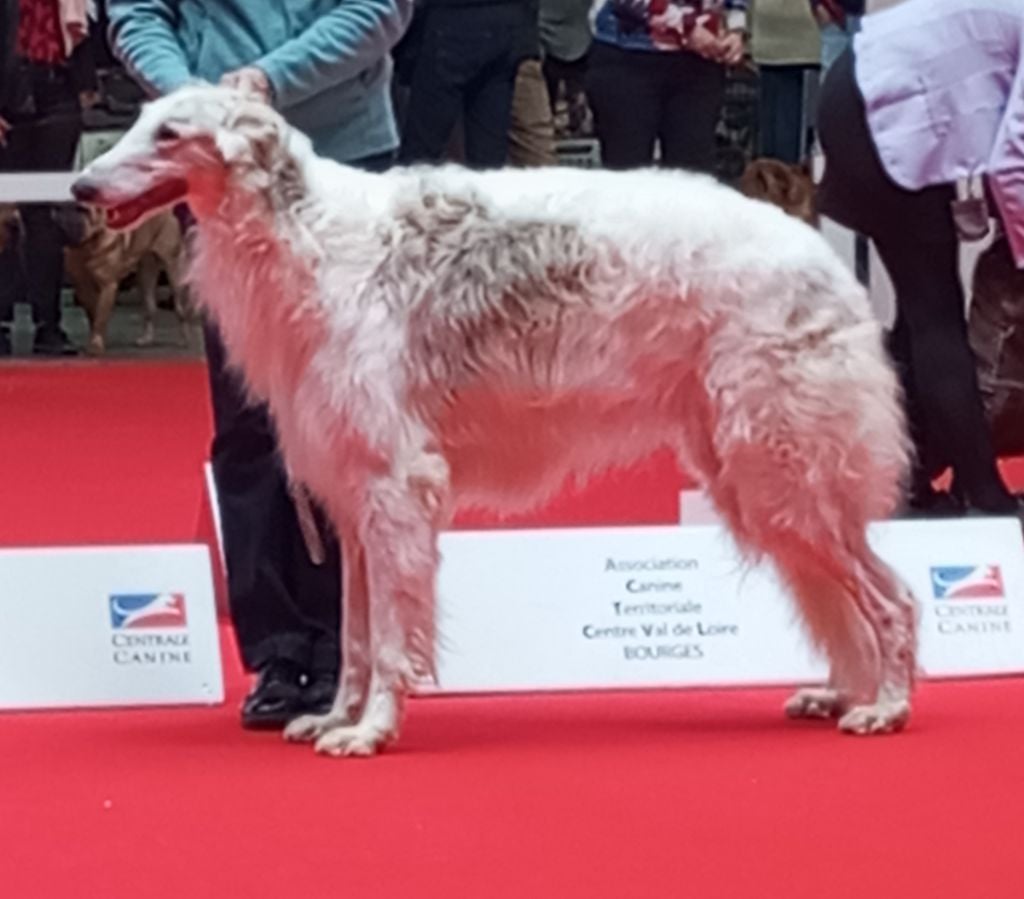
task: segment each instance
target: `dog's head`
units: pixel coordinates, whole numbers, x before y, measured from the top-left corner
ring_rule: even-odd
[[[746,196],[776,205],[791,215],[815,226],[818,222],[815,199],[815,184],[807,166],[792,165],[769,159],[757,159],[748,164],[741,178],[739,188]]]
[[[71,191],[78,202],[106,210],[107,225],[116,230],[126,229],[185,200],[199,219],[215,212],[229,189],[242,181],[235,175],[246,174],[245,185],[254,190],[268,189],[285,161],[308,147],[308,141],[288,127],[283,118],[264,102],[237,89],[193,84],[145,105],[136,123],[112,149],[89,165],[74,183]]]

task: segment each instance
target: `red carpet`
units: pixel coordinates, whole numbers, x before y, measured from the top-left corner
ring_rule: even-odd
[[[1020,856],[1024,829],[1024,682],[925,685],[912,729],[898,738],[844,739],[828,726],[784,722],[779,691],[665,693],[415,701],[401,746],[377,759],[340,761],[316,758],[306,746],[286,746],[273,734],[247,734],[238,729],[234,709],[243,686],[235,673],[228,708],[180,711],[23,715],[0,718],[0,894],[15,899],[90,897],[172,899],[238,896],[379,899],[676,897],[776,899],[883,897],[1019,899],[1024,885]]]
[[[84,897],[195,899],[224,896],[413,899],[668,897],[787,899],[882,897],[1019,899],[1024,890],[1020,853],[1024,845],[1024,680],[924,685],[911,730],[899,738],[867,740],[840,737],[830,726],[787,723],[778,711],[785,694],[775,690],[427,700],[412,703],[402,744],[374,761],[326,761],[271,734],[246,734],[237,727],[237,704],[246,686],[229,641],[225,640],[230,701],[215,709],[0,715],[0,896],[33,899]],[[202,368],[195,364],[117,365],[0,366],[0,456],[5,468],[0,545],[190,540],[208,532],[200,471],[209,429]],[[567,495],[543,515],[566,521],[672,521],[677,503],[655,463],[580,497]]]

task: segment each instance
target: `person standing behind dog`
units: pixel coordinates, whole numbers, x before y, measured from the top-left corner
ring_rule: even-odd
[[[587,91],[604,166],[617,170],[648,166],[654,161],[656,144],[660,144],[662,165],[712,173],[715,163],[715,133],[724,97],[726,66],[741,63],[745,52],[746,0],[669,0],[603,0],[594,6],[594,39],[587,73]]]
[[[508,161],[509,131],[514,88],[521,62],[531,56],[531,47],[536,41],[537,19],[536,0],[418,0],[414,36],[404,51],[409,60],[409,90],[404,121],[400,161],[406,164],[440,162],[444,157],[461,116],[465,163],[474,168],[499,168]]]
[[[1020,125],[1024,112],[1024,5],[1017,0],[908,0],[890,9],[866,16],[852,47],[834,65],[822,87],[817,124],[827,166],[819,193],[819,212],[873,239],[894,284],[897,314],[890,344],[904,383],[918,462],[909,503],[914,512],[937,515],[963,508],[989,514],[1020,514],[1020,506],[1000,476],[978,386],[976,363],[968,341],[965,300],[959,269],[960,238],[979,239],[990,229],[986,193],[993,197],[1018,267],[1024,270],[1024,137]],[[947,466],[952,467],[955,489],[950,496],[934,492],[930,479]],[[965,196],[958,201],[957,181],[971,174],[988,185],[961,180]]]
[[[320,155],[369,170],[383,170],[392,163],[398,139],[390,98],[390,50],[409,25],[414,0],[209,0],[202,4],[173,0],[108,0],[113,50],[152,95],[165,94],[195,78],[247,88],[276,106],[295,127],[309,135]],[[243,661],[259,677],[242,706],[242,724],[249,727],[279,727],[300,713],[328,711],[335,695],[339,658],[340,561],[336,537],[324,538],[324,561],[318,566],[310,556],[266,408],[249,406],[237,375],[226,368],[224,347],[215,329],[207,326],[206,337],[215,431],[212,458],[222,516],[230,606]]]
[[[821,59],[821,35],[810,0],[751,0],[751,56],[759,68],[759,128],[758,155],[795,165],[804,161],[807,155],[810,126],[806,101],[811,77],[816,79]]]
[[[64,171],[72,169],[82,128],[82,117],[79,95],[84,88],[81,79],[88,25],[85,0],[3,0],[3,66],[0,84],[0,173]],[[31,303],[35,325],[34,352],[43,355],[67,355],[76,352],[61,327],[61,300],[65,236],[57,206],[37,203],[20,205],[23,245],[21,254],[15,241],[11,241],[0,256],[0,355],[10,354],[14,304],[22,287]]]

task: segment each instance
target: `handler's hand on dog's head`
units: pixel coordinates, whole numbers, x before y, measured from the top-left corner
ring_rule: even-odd
[[[221,85],[237,89],[252,94],[262,101],[270,103],[272,99],[272,89],[268,78],[264,71],[256,66],[247,66],[224,74],[220,81]]]

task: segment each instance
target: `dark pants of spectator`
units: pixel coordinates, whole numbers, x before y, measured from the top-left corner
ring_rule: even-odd
[[[873,239],[895,287],[897,315],[889,344],[903,383],[918,461],[912,487],[918,497],[928,497],[930,479],[945,467],[952,466],[956,488],[975,508],[991,512],[1013,512],[1015,507],[998,471],[977,381],[976,362],[968,342],[965,299],[959,273],[959,242],[949,207],[955,192],[949,184],[909,192],[892,181],[883,167],[867,123],[864,102],[855,81],[853,53],[848,51],[835,63],[823,85],[819,113],[819,134],[826,158],[826,173],[818,196],[821,213]]]
[[[31,303],[38,339],[53,338],[60,330],[65,234],[53,204],[23,204],[19,209],[23,231],[22,247],[11,241],[0,255],[0,326],[9,326],[13,320],[14,303],[24,299]],[[29,172],[66,171],[72,168],[82,128],[81,112],[77,93],[68,69],[33,65],[28,69],[35,111],[30,118],[13,121],[6,147],[0,148],[0,172]]]
[[[587,91],[604,166],[614,169],[630,169],[653,164],[656,142],[660,144],[661,165],[711,173],[715,166],[715,133],[724,97],[725,71],[722,66],[689,52],[650,52],[625,50],[596,42],[592,47],[587,75]]]
[[[806,81],[808,74],[815,70],[806,66],[787,65],[783,66],[761,66],[759,74],[759,130],[758,155],[797,165],[806,158],[808,123],[805,113]]]
[[[325,562],[317,566],[311,560],[298,520],[267,407],[247,402],[238,373],[227,367],[225,349],[215,326],[206,324],[205,337],[215,434],[210,455],[217,489],[227,571],[229,606],[242,659],[248,670],[258,670],[273,660],[289,660],[309,671],[336,673],[339,663],[341,563],[338,541],[320,511],[315,509],[325,550]],[[348,163],[372,171],[383,171],[393,163],[393,153]]]
[[[498,168],[507,161],[510,113],[517,70],[524,54],[525,36],[531,27],[528,4],[520,2],[496,3],[479,6],[431,9],[425,12],[412,70],[409,95],[407,99],[400,161],[406,163],[442,161],[457,121],[463,120],[465,163],[474,168]]]

